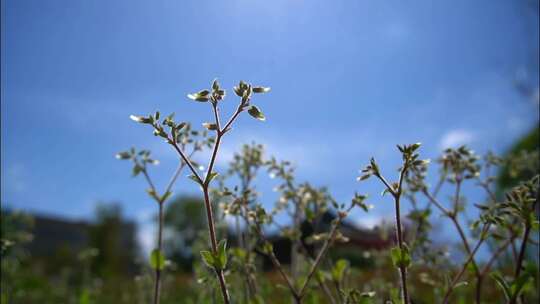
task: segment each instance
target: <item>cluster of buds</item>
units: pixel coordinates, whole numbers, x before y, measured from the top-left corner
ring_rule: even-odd
[[[442,169],[444,173],[449,174],[449,182],[455,182],[461,179],[470,179],[475,178],[479,176],[480,169],[480,165],[478,163],[478,156],[471,150],[464,146],[462,146],[456,149],[452,149],[450,148],[445,150],[443,156],[438,160],[442,165]]]
[[[216,78],[212,83],[212,87],[211,91],[206,89],[200,91],[196,93],[188,94],[187,96],[191,99],[200,102],[206,102],[210,101],[214,104],[215,104],[219,101],[220,101],[224,98],[226,94],[225,90],[221,89],[219,83]]]

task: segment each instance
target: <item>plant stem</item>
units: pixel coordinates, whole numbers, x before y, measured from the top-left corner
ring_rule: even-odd
[[[207,216],[207,220],[209,229],[209,233],[212,249],[213,254],[216,254],[218,251],[217,241],[213,216],[212,204],[211,204],[208,191],[208,185],[206,181],[203,187],[203,191]],[[224,276],[222,269],[215,269],[216,275],[219,281],[221,291],[223,298],[225,304],[229,304],[229,296]]]
[[[315,276],[315,280],[316,279],[319,286],[323,291],[323,292],[330,302],[332,304],[337,304],[328,286],[317,276]],[[308,250],[308,249],[304,243],[302,243],[302,249],[306,256],[310,259],[311,263],[315,263],[316,256],[312,256]],[[342,297],[340,293],[339,292],[339,288],[336,288],[339,298],[340,296],[340,302],[344,301],[341,299]]]
[[[158,224],[158,235],[157,237],[158,241],[157,248],[161,255],[162,253],[162,241],[163,219],[163,211],[164,197],[166,197],[166,194],[170,192],[177,178],[185,166],[186,162],[182,160],[173,176],[169,182],[163,195],[159,198],[157,198],[157,192],[156,188],[149,175],[145,164],[141,167],[143,168],[142,173],[150,187],[156,196],[152,196],[157,202],[159,207]],[[161,276],[161,270],[157,266],[155,273],[154,291],[153,304],[159,304],[160,300]],[[196,150],[195,149],[190,153],[190,157],[194,154]],[[137,165],[141,165],[137,161],[136,162]]]
[[[517,263],[515,271],[515,278],[519,277],[520,274],[522,269],[522,264],[523,262],[526,249],[527,241],[529,237],[531,227],[530,225],[526,225],[523,238],[520,249]]]
[[[516,266],[514,277],[514,281],[518,279],[521,273],[523,261],[525,256],[527,242],[530,234],[531,227],[532,226],[528,223],[525,224],[525,229],[522,242],[520,248],[518,259]],[[512,297],[509,302],[510,304],[514,304],[517,302],[518,294],[517,292],[512,295]],[[534,205],[533,206],[533,210],[535,210]]]
[[[387,188],[391,195],[393,196],[395,204],[395,215],[396,233],[396,237],[399,248],[402,252],[404,247],[403,240],[403,236],[400,213],[400,200],[402,192],[402,186],[405,174],[409,163],[405,162],[400,172],[399,180],[398,182],[397,189],[394,189],[386,180],[382,175],[377,172],[375,176],[380,179]],[[407,286],[407,271],[405,265],[399,265],[399,271],[401,280],[402,294],[402,299],[404,304],[409,304],[409,296]]]
[[[158,233],[158,250],[161,256],[163,254],[162,251],[162,240],[163,218],[163,202],[158,202],[159,206]],[[159,264],[157,268],[156,266],[155,275],[154,297],[154,304],[159,304],[160,300],[161,277],[161,270],[159,266]]]
[[[209,195],[209,184],[211,180],[211,175],[219,149],[222,137],[233,122],[242,110],[242,102],[240,104],[235,112],[222,130],[221,128],[219,114],[219,110],[216,103],[212,103],[213,111],[217,128],[216,133],[216,139],[204,181],[198,175],[185,157],[181,150],[177,149],[180,154],[190,166],[196,177],[200,180],[203,191],[208,224],[209,229],[209,233],[213,254],[217,254],[218,248],[212,206]],[[215,268],[215,270],[219,283],[224,302],[226,304],[230,303],[229,295],[223,271],[224,270]]]
[[[403,240],[401,224],[400,215],[400,195],[398,195],[395,200],[396,222],[396,234],[398,239],[398,243],[400,250],[403,250]],[[399,266],[401,280],[402,290],[403,303],[408,304],[409,300],[407,286],[407,273],[406,268],[403,264]]]

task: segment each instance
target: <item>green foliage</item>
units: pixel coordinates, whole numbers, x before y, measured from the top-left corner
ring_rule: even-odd
[[[404,248],[395,247],[391,249],[391,258],[393,263],[396,268],[404,267],[406,268],[410,266],[411,262],[411,258],[408,247],[406,245],[402,247]]]
[[[165,258],[162,252],[158,249],[153,249],[150,255],[150,266],[154,269],[163,270],[165,266]]]
[[[336,262],[331,272],[332,279],[336,282],[340,282],[343,280],[346,268],[350,267],[349,266],[349,261],[342,259],[341,259],[337,261]]]
[[[217,253],[213,253],[209,251],[201,251],[200,253],[203,261],[209,268],[215,269],[222,270],[226,268],[228,259],[226,245],[227,243],[225,239],[219,242]]]
[[[259,120],[263,121],[267,120],[266,119],[264,115],[258,107],[254,105],[253,105],[249,107],[248,112],[251,116]]]

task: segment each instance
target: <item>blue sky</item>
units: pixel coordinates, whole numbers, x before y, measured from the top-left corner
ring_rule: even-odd
[[[152,173],[159,185],[164,185],[175,167],[176,154],[151,135],[151,131],[129,120],[129,114],[145,114],[157,109],[163,112],[175,112],[178,119],[191,121],[196,125],[211,119],[209,107],[188,101],[185,94],[207,87],[215,76],[229,89],[241,79],[272,87],[272,92],[255,100],[268,118],[263,124],[244,115],[224,142],[218,169],[222,169],[238,146],[253,140],[266,145],[271,154],[293,161],[298,167],[298,179],[328,186],[341,202],[350,199],[355,191],[371,193],[375,208],[371,215],[354,214],[357,222],[367,224],[381,217],[391,217],[391,203],[377,196],[381,189],[376,183],[358,184],[355,178],[371,156],[375,156],[388,174],[392,174],[400,159],[394,144],[424,142],[423,155],[432,159],[446,146],[467,144],[480,153],[491,149],[502,153],[518,137],[528,131],[538,120],[537,105],[520,95],[514,84],[516,77],[538,84],[538,72],[533,68],[538,54],[538,17],[521,1],[417,1],[405,4],[401,1],[302,1],[292,0],[256,1],[50,1],[2,0],[1,202],[9,206],[37,212],[90,219],[96,202],[120,201],[126,215],[147,225],[155,207],[145,195],[143,180],[130,178],[129,166],[114,159],[114,153],[132,146],[151,149],[162,162]],[[194,184],[184,179],[176,186],[176,192],[197,193]],[[272,202],[271,181],[260,187],[268,207]],[[237,101],[231,95],[223,104],[225,115],[232,111]]]

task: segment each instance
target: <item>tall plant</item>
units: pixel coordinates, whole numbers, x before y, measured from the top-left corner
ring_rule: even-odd
[[[186,96],[193,101],[210,104],[213,112],[213,122],[202,123],[204,128],[215,134],[215,139],[210,140],[213,146],[211,155],[205,175],[201,175],[197,170],[195,165],[185,147],[180,144],[182,131],[188,124],[184,122],[178,123],[173,120],[174,116],[171,114],[160,122],[159,111],[155,115],[143,116],[131,115],[131,119],[139,123],[151,125],[154,130],[154,135],[163,138],[178,154],[182,163],[188,167],[191,173],[189,177],[200,186],[204,199],[211,247],[209,251],[201,251],[201,255],[205,264],[213,269],[217,277],[224,302],[230,303],[229,294],[224,273],[227,263],[227,251],[225,239],[218,241],[210,196],[210,183],[218,174],[214,169],[221,142],[225,134],[231,130],[233,124],[242,112],[246,111],[253,117],[264,122],[265,117],[258,107],[252,104],[251,100],[254,93],[267,93],[271,88],[252,85],[242,81],[233,89],[235,93],[240,99],[237,108],[225,124],[221,123],[219,103],[225,98],[226,93],[217,80],[214,80],[210,89],[205,89]],[[160,205],[160,213],[158,243],[158,249],[153,252],[151,259],[156,268],[156,282],[155,303],[159,303],[159,277],[160,271],[163,267],[164,259],[161,247],[162,204],[170,194],[167,190],[162,196],[158,195],[151,181],[147,178],[151,188],[149,192]],[[134,171],[139,170],[147,177],[145,167],[136,164]],[[131,154],[122,154],[121,158],[132,158]]]

